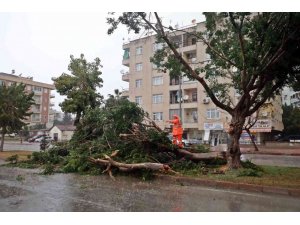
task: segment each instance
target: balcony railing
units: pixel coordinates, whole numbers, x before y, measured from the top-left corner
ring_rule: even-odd
[[[129,89],[123,89],[122,92],[122,96],[129,96]]]
[[[122,80],[125,81],[129,82],[129,73],[126,73],[122,75]]]

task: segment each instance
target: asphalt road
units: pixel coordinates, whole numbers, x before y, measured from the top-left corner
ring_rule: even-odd
[[[244,157],[254,163],[254,164],[261,165],[279,166],[286,167],[300,167],[300,156],[296,156],[280,155],[273,155],[255,154],[243,154]]]
[[[3,149],[7,151],[13,150],[17,150],[32,151],[40,151],[40,143],[35,143],[23,142],[22,144],[19,142],[7,142],[9,141],[5,142],[4,141],[4,145]]]
[[[35,170],[27,170],[15,168],[0,167],[0,211],[26,212],[30,211],[37,212],[54,211],[58,212],[67,211],[82,212],[86,211],[103,212],[167,212],[178,211],[201,212],[216,212],[223,211],[227,212],[252,211],[256,212],[265,211],[300,211],[300,198],[280,195],[249,192],[232,190],[224,190],[199,186],[183,186],[179,184],[174,184],[164,181],[158,181],[146,182],[130,177],[117,177],[115,181],[106,176],[86,176],[75,174],[57,174],[49,176],[38,175]]]

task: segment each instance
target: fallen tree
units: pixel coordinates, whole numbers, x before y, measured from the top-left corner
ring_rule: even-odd
[[[152,152],[161,153],[168,155],[172,159],[168,162],[162,163],[147,162],[135,163],[124,163],[116,161],[112,158],[117,156],[119,151],[117,150],[111,153],[111,155],[109,156],[105,154],[103,158],[97,158],[89,157],[88,160],[94,164],[100,165],[106,167],[103,173],[107,172],[113,179],[112,169],[116,168],[120,171],[125,172],[129,172],[137,170],[145,169],[153,171],[165,172],[166,173],[178,174],[176,171],[172,170],[169,164],[175,160],[191,160],[195,162],[207,160],[212,159],[221,158],[225,159],[225,153],[219,152],[199,153],[191,152],[192,148],[188,150],[179,148],[171,143],[162,143],[158,141],[153,140],[151,136],[154,132],[163,136],[167,134],[157,126],[154,121],[152,121],[148,118],[144,118],[143,123],[136,123],[132,125],[132,129],[130,129],[130,133],[124,134],[120,134],[119,137],[126,142],[133,142],[145,146],[145,150],[148,147],[148,151]],[[150,145],[152,149],[149,149]],[[151,132],[147,131],[151,130]]]
[[[222,159],[226,156],[218,152],[201,153],[196,149],[182,149],[172,143],[168,137],[168,133],[163,131],[142,109],[135,104],[117,95],[118,96],[111,96],[106,102],[104,107],[92,109],[87,109],[84,116],[77,125],[77,128],[72,138],[63,148],[69,151],[69,155],[63,159],[63,171],[68,172],[84,172],[93,171],[93,173],[107,173],[112,177],[115,172],[119,171],[129,173],[137,171],[140,172],[160,172],[176,174],[175,169],[183,165],[185,169],[191,166],[199,168],[208,163],[217,159]],[[49,161],[47,157],[46,161]]]

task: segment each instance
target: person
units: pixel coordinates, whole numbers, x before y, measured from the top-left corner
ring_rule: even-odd
[[[183,130],[179,117],[177,115],[173,115],[173,120],[168,120],[165,122],[171,123],[173,124],[172,133],[173,138],[172,141],[173,144],[178,146],[179,148],[183,148],[182,138]]]

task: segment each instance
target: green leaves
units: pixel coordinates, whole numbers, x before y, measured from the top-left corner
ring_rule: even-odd
[[[33,97],[34,93],[25,93],[25,86],[27,85],[21,84],[14,84],[10,86],[0,86],[0,124],[1,132],[3,136],[7,133],[17,132],[22,129],[22,128],[26,123],[22,121],[32,114],[28,112],[31,106],[34,102]],[[3,140],[0,146],[0,150],[2,150],[3,146]]]
[[[60,105],[64,112],[72,113],[76,114],[76,118],[74,122],[75,126],[77,124],[82,116],[88,108],[94,108],[100,106],[103,96],[97,93],[97,88],[102,88],[103,79],[99,76],[103,73],[99,70],[102,67],[100,63],[100,59],[96,58],[93,62],[88,63],[83,54],[81,54],[79,58],[75,58],[72,54],[70,57],[71,61],[68,68],[71,73],[71,75],[64,73],[59,77],[53,79],[56,88],[58,93],[67,97]]]
[[[300,134],[300,109],[296,107],[291,106],[293,105],[288,106],[284,105],[286,106],[283,106],[283,116],[282,114],[284,127],[284,132],[286,135],[293,134]]]

